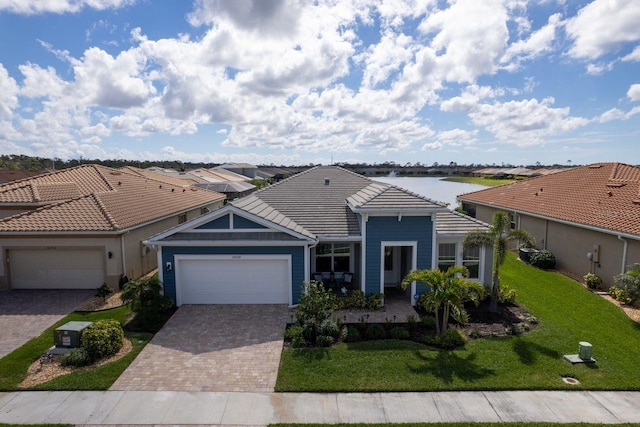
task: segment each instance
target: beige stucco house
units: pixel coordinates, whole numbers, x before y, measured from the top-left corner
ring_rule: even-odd
[[[599,163],[570,169],[565,171],[465,194],[458,196],[463,208],[472,216],[490,223],[494,213],[500,210],[508,212],[512,220],[512,227],[526,230],[536,238],[538,249],[549,249],[556,256],[558,269],[578,279],[590,272],[599,275],[607,285],[611,285],[614,276],[623,272],[631,265],[640,262],[640,167],[619,163]]]
[[[224,202],[224,195],[211,191],[186,186],[182,183],[142,176],[126,169],[114,169],[97,165],[82,165],[77,167],[53,172],[0,185],[0,289],[94,289],[105,283],[116,288],[122,276],[136,278],[156,268],[157,258],[154,250],[141,244],[144,240],[162,231],[221,207]]]

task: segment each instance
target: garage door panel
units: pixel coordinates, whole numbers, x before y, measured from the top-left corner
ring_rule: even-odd
[[[178,285],[182,304],[285,304],[289,302],[290,269],[288,259],[245,259],[187,259],[179,260],[179,266]]]
[[[11,283],[13,289],[94,289],[100,286],[104,281],[104,256],[102,250],[92,249],[60,249],[56,250],[38,249],[14,249],[9,251],[9,263],[11,271]]]

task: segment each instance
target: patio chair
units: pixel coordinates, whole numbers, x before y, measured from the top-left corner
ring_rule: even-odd
[[[342,285],[348,289],[352,289],[354,281],[353,280],[354,274],[350,272],[346,272],[343,274],[342,281]]]

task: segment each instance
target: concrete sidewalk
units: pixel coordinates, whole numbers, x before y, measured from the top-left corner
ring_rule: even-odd
[[[549,422],[640,423],[640,392],[542,391],[383,393],[254,393],[226,392],[72,391],[66,392],[22,392],[0,393],[0,423],[67,423],[79,425],[153,424],[186,425],[184,424],[262,426],[272,423],[357,423],[468,422],[524,422],[528,421]]]

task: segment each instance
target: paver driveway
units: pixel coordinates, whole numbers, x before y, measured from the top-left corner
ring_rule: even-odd
[[[79,306],[85,301],[93,296],[95,290],[14,290],[0,292],[0,359],[42,332],[47,328]]]
[[[112,386],[110,390],[236,391],[269,392],[274,391],[283,343],[283,336],[288,316],[287,305],[183,305],[177,311]]]

